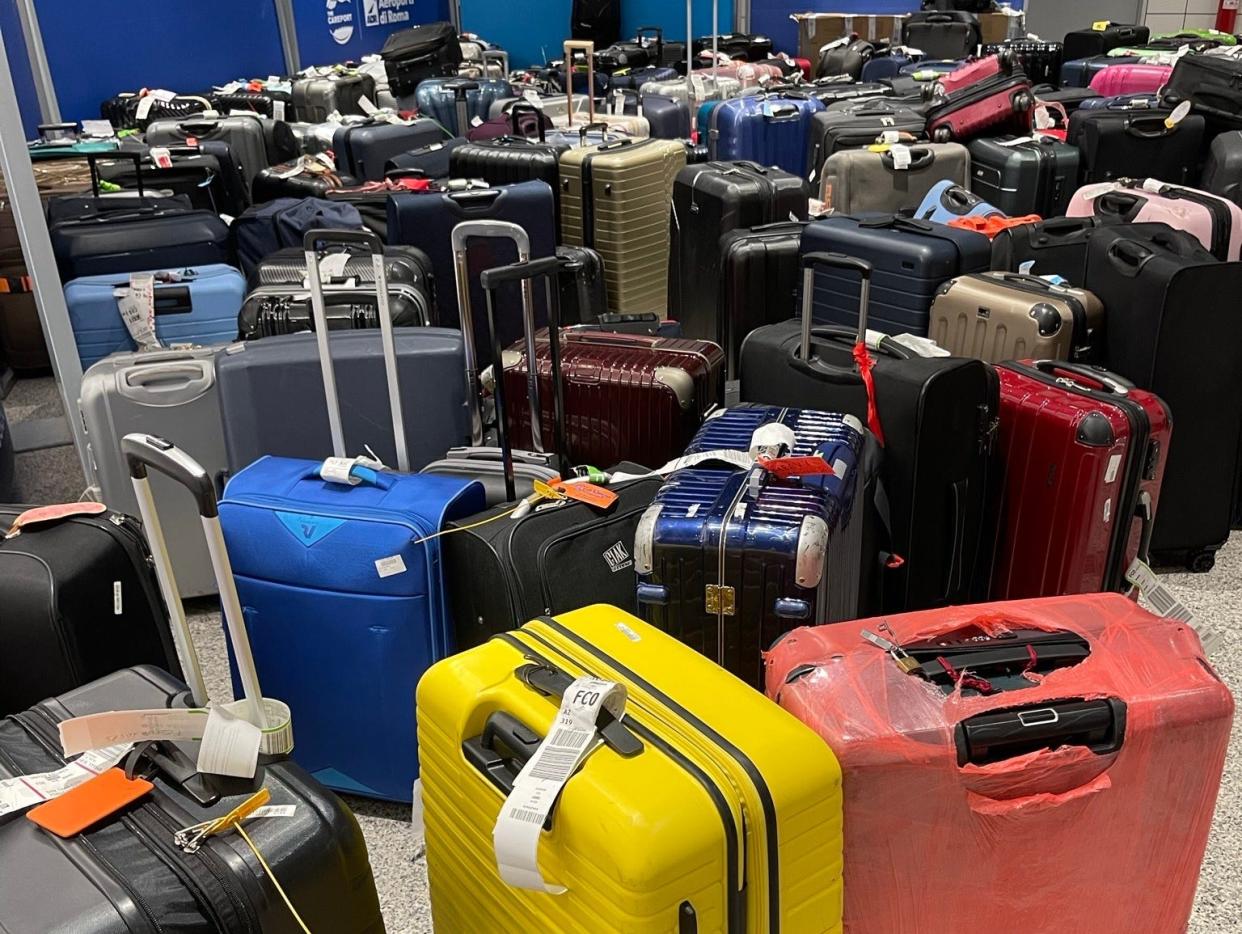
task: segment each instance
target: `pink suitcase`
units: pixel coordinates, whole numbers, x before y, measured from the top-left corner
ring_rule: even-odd
[[[1186,931],[1222,774],[1234,708],[1233,698],[1207,661],[1198,637],[1186,623],[1155,616],[1120,594],[1092,594],[945,608],[793,630],[767,653],[766,692],[825,739],[843,767],[845,934],[959,934],[963,932],[1018,931],[1028,934],[1169,934]],[[905,648],[920,674],[907,674],[885,650],[861,636],[864,630]]]
[[[956,91],[997,75],[1008,74],[1012,71],[1007,59],[1002,59],[1001,55],[996,54],[973,60],[949,73],[943,75],[938,82],[941,90],[945,93]]]
[[[1173,66],[1167,65],[1138,63],[1110,65],[1099,72],[1091,79],[1089,87],[1102,96],[1156,92],[1166,83],[1173,70]]]
[[[732,78],[739,81],[743,89],[762,85],[769,82],[784,83],[786,79],[783,71],[779,65],[760,63],[751,63],[728,59],[722,55],[717,65],[711,66],[711,52],[705,52],[700,57],[700,67],[695,69],[695,74],[711,75],[724,78]]]
[[[965,142],[979,135],[997,135],[1008,131],[1021,136],[1030,132],[1034,99],[1028,79],[1021,72],[1012,74],[999,73],[967,85],[938,98],[927,111],[927,134],[933,142]]]
[[[1069,217],[1110,216],[1129,222],[1161,222],[1194,235],[1205,248],[1221,261],[1236,261],[1242,258],[1242,207],[1225,198],[1200,190],[1149,179],[1142,181],[1127,179],[1117,182],[1089,184],[1075,192],[1065,213]]]

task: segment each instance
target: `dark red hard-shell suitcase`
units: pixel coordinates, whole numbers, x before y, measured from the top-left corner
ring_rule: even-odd
[[[724,352],[710,341],[563,329],[560,349],[566,424],[566,438],[574,462],[608,466],[623,460],[655,468],[682,454],[710,408],[723,399]],[[542,419],[542,438],[553,438],[553,386],[547,330],[542,330],[536,337]],[[525,398],[529,359],[523,341],[506,350],[505,387],[510,399]],[[509,407],[510,442],[517,448],[532,449],[530,406],[516,405]]]
[[[1024,133],[1029,132],[1034,101],[1030,82],[1022,72],[1010,74],[1002,73],[949,93],[931,107],[927,113],[927,133],[929,138],[936,142],[963,141],[982,135],[997,135],[1005,132]]]
[[[1100,368],[1057,361],[1021,361],[999,365],[1001,392],[999,444],[1005,477],[992,587],[992,599],[1012,599],[1129,589],[1124,574],[1136,555],[1146,559],[1170,443],[1173,421],[1163,400]]]

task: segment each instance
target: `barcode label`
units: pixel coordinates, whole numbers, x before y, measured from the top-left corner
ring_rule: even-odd
[[[547,744],[550,747],[578,747],[584,745],[586,740],[590,735],[590,731],[577,730],[561,727],[553,733]]]
[[[537,810],[522,808],[516,808],[510,810],[507,815],[512,819],[526,823],[542,825],[544,821],[544,815]]]
[[[579,748],[563,748],[549,745],[542,748],[539,753],[535,764],[528,774],[531,778],[549,781],[561,781],[569,774],[579,757]]]

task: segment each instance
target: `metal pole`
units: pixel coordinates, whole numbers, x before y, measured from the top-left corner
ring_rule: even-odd
[[[0,168],[3,172],[46,343],[50,354],[69,429],[88,484],[95,485],[95,477],[88,453],[84,426],[77,412],[82,378],[82,371],[52,248],[41,201],[28,152],[8,57],[0,33]]]
[[[23,36],[30,64],[41,115],[42,123],[61,123],[60,112],[43,42],[34,0],[15,0],[20,19]]]
[[[749,33],[751,30],[750,22],[751,14],[751,0],[734,0],[734,25],[732,31],[740,33]]]
[[[291,76],[296,74],[301,69],[299,49],[296,30],[296,18],[294,13],[292,0],[274,0],[278,21],[279,32],[283,51],[286,73]]]

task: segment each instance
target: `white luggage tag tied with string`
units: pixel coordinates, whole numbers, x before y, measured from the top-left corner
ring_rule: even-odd
[[[493,841],[500,877],[511,886],[561,895],[567,888],[545,881],[538,867],[538,846],[544,823],[567,781],[599,741],[597,726],[601,711],[606,710],[618,721],[624,716],[627,688],[619,683],[585,677],[576,679],[566,690],[559,709],[546,737],[516,777],[511,791],[502,806],[493,831]]]
[[[129,276],[129,287],[121,286],[116,287],[113,292],[124,324],[131,337],[139,348],[160,347],[155,331],[154,275],[149,273],[140,273]]]
[[[369,446],[365,446],[366,455],[358,455],[352,458],[334,456],[326,458],[320,468],[320,476],[324,481],[352,486],[358,486],[363,479],[354,473],[354,467],[361,467],[377,472],[390,470],[374,453]]]
[[[1154,612],[1164,618],[1183,622],[1198,634],[1205,654],[1212,654],[1221,645],[1223,634],[1210,624],[1197,619],[1189,608],[1182,604],[1160,580],[1148,564],[1136,557],[1126,571],[1125,579],[1136,588],[1141,596],[1151,607]]]
[[[903,144],[895,143],[890,146],[890,152],[893,161],[894,169],[901,171],[908,170],[912,163],[912,157],[910,148]]]

